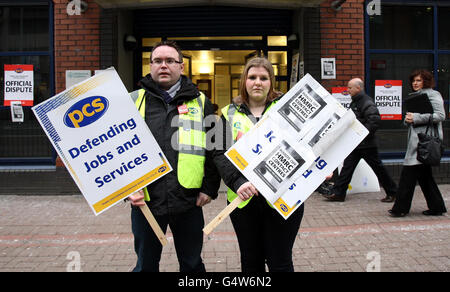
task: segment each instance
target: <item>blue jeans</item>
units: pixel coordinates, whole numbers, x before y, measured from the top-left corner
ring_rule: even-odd
[[[203,243],[203,233],[204,221],[202,209],[197,206],[181,214],[173,215],[154,216],[159,225],[165,234],[169,225],[173,235],[175,247],[180,267],[180,272],[205,272],[205,267],[202,261],[201,254]],[[134,241],[135,251],[138,257],[136,266],[133,271],[136,272],[158,272],[162,249],[162,245],[154,233],[139,207],[132,207],[131,217],[132,227],[132,231],[134,235]]]

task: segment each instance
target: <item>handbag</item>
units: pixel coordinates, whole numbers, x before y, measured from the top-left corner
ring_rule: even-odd
[[[430,117],[425,133],[418,133],[418,138],[419,140],[417,150],[417,160],[422,163],[426,165],[434,166],[438,166],[444,151],[444,147],[442,142],[439,136],[437,125],[433,125],[432,115]],[[430,127],[432,128],[430,134],[427,133]]]

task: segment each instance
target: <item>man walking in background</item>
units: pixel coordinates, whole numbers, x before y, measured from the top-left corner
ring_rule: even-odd
[[[379,128],[380,116],[379,112],[371,97],[366,94],[364,90],[364,82],[359,78],[354,78],[348,82],[348,90],[351,96],[352,100],[350,107],[355,114],[357,119],[368,129],[369,134],[358,146],[344,161],[343,167],[335,183],[331,194],[323,196],[329,201],[337,201],[341,202],[345,201],[346,193],[354,172],[361,158],[363,158],[376,174],[381,185],[384,189],[387,196],[380,201],[385,202],[394,202],[397,191],[397,186],[390,176],[380,160],[375,137],[375,131]]]

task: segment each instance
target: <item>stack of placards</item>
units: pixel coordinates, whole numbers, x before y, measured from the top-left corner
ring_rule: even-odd
[[[368,130],[358,121],[351,110],[346,110],[333,96],[308,74],[286,94],[270,110],[255,126],[227,151],[226,155],[243,174],[275,208],[286,220],[343,161],[364,138],[368,134]]]

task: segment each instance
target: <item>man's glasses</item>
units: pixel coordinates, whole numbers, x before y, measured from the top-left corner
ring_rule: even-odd
[[[155,59],[151,61],[151,64],[160,65],[164,64],[163,63],[163,62],[167,65],[181,64],[184,62],[178,61],[172,58],[169,58],[164,60],[162,59]]]

